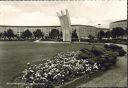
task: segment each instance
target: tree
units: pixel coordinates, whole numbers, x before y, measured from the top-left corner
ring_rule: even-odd
[[[105,38],[110,38],[111,36],[111,31],[107,31],[105,34]]]
[[[128,26],[125,31],[125,33],[128,39]]]
[[[94,40],[94,36],[90,35],[87,37],[89,38],[89,42],[92,42],[92,44]]]
[[[14,35],[13,30],[9,29],[8,31],[7,29],[6,36],[9,40],[11,40],[9,39],[14,38]]]
[[[21,38],[26,39],[27,38],[28,39],[32,37],[32,34],[28,29],[26,30],[21,34]]]
[[[62,30],[59,35],[59,36],[61,39],[63,35]]]
[[[3,36],[3,33],[0,33],[0,40]]]
[[[114,27],[111,32],[111,36],[112,38],[116,38],[117,36],[116,29]]]
[[[115,27],[117,28],[113,28],[111,32],[112,37],[115,38],[119,37],[123,37],[125,32],[123,28],[119,27]]]
[[[92,43],[92,50],[95,49],[94,39],[95,37],[91,35],[88,36],[89,40],[89,43]]]
[[[24,39],[27,38],[25,36],[25,32],[22,32],[22,33],[20,37]]]
[[[75,29],[72,33],[72,38],[74,39],[78,39],[78,36],[76,31]]]
[[[103,40],[101,39],[105,37],[105,32],[101,30],[98,32],[98,39],[101,40]]]
[[[49,35],[51,39],[55,39],[59,38],[59,34],[60,36],[59,31],[60,30],[54,29],[52,29],[50,33],[49,34]]]
[[[119,27],[117,27],[116,29],[117,33],[116,31],[117,35],[117,37],[123,37],[125,32],[123,28]]]
[[[38,29],[37,30],[33,32],[35,38],[39,38],[38,39],[43,37],[45,35],[40,31],[42,30]]]
[[[5,31],[4,30],[3,35],[4,41],[7,37],[7,32]]]

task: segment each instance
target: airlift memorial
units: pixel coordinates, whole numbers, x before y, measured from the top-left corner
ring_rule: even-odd
[[[71,32],[72,28],[71,27],[71,23],[68,11],[66,8],[66,14],[63,13],[63,11],[61,11],[61,16],[58,12],[57,14],[59,18],[60,21],[63,34],[63,41],[67,42],[71,42]]]

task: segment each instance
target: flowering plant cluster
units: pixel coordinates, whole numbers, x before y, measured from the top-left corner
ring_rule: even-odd
[[[83,75],[90,75],[93,73],[100,71],[104,71],[108,69],[113,65],[116,64],[117,59],[115,55],[111,51],[111,54],[106,51],[103,51],[95,49],[91,50],[86,49],[82,49],[78,51],[68,52],[65,53],[63,52],[58,53],[53,59],[49,60],[42,60],[38,65],[34,64],[27,63],[27,67],[22,73],[21,80],[26,83],[30,83],[32,84],[32,88],[54,88],[54,86],[57,86],[63,84],[68,81],[72,80]]]
[[[42,88],[48,88],[53,86],[62,84],[66,81],[68,81],[77,77],[80,76],[91,73],[98,70],[99,69],[99,65],[97,63],[91,64],[90,64],[88,60],[84,59],[77,59],[78,57],[78,53],[79,55],[80,51],[75,51],[77,52],[72,51],[74,52],[70,52],[64,53],[62,52],[57,54],[54,58],[55,59],[49,60],[43,60],[41,64],[35,65],[35,64],[33,65],[29,63],[27,63],[27,68],[23,71],[22,80],[25,80],[23,81],[27,83],[40,84],[38,85],[34,85],[32,86],[34,87],[38,86],[38,88],[40,88],[39,86]]]

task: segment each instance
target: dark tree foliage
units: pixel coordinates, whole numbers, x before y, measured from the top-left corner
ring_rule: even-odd
[[[3,37],[4,39],[7,38],[7,32],[5,30],[3,33]]]
[[[128,37],[128,26],[125,31],[126,36]]]
[[[62,38],[63,34],[61,30],[60,34],[60,38]]]
[[[103,40],[101,39],[105,37],[105,32],[101,30],[98,32],[98,39],[101,40]]]
[[[4,37],[3,36],[3,33],[0,33],[0,38]]]
[[[105,34],[105,38],[110,38],[111,36],[111,31],[107,31]]]
[[[14,36],[13,30],[10,29],[9,28],[5,34],[5,35],[10,41],[10,39],[15,37]]]
[[[123,28],[119,27],[116,28],[117,32],[117,37],[120,37],[121,36],[122,38],[125,32]]]
[[[72,38],[77,39],[78,39],[78,36],[76,31],[75,29],[72,33]]]
[[[89,42],[92,42],[93,44],[94,40],[94,36],[90,35],[87,37],[89,38]]]
[[[120,27],[117,27],[112,29],[111,34],[112,38],[123,37],[125,33],[124,29]]]
[[[57,39],[58,38],[60,34],[59,35],[59,30],[57,29],[52,29],[50,33],[49,32],[49,37],[52,39]]]
[[[38,39],[43,37],[44,36],[43,31],[42,33],[40,29],[37,29],[37,30],[33,32],[35,38],[39,38]]]
[[[116,33],[116,29],[114,27],[111,32],[111,34],[112,38],[116,38],[117,37]]]
[[[25,39],[26,37],[27,39],[32,37],[32,34],[28,29],[26,30],[22,33],[21,37]]]

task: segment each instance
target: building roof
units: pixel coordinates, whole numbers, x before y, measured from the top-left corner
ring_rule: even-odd
[[[105,32],[107,31],[111,31],[110,30],[109,28],[98,28],[96,29],[100,31],[101,30]]]
[[[31,25],[27,26],[15,25],[0,25],[0,27],[61,27],[57,25],[53,26],[29,26]]]
[[[101,30],[109,30],[109,28],[98,28],[99,30],[103,29]]]
[[[127,19],[125,20],[121,20],[113,22],[111,23],[123,22],[128,21]]]
[[[21,26],[9,25],[0,25],[0,27],[61,27],[59,25],[49,26]],[[93,27],[95,26],[87,25],[70,25],[73,26],[84,26],[89,27]]]

